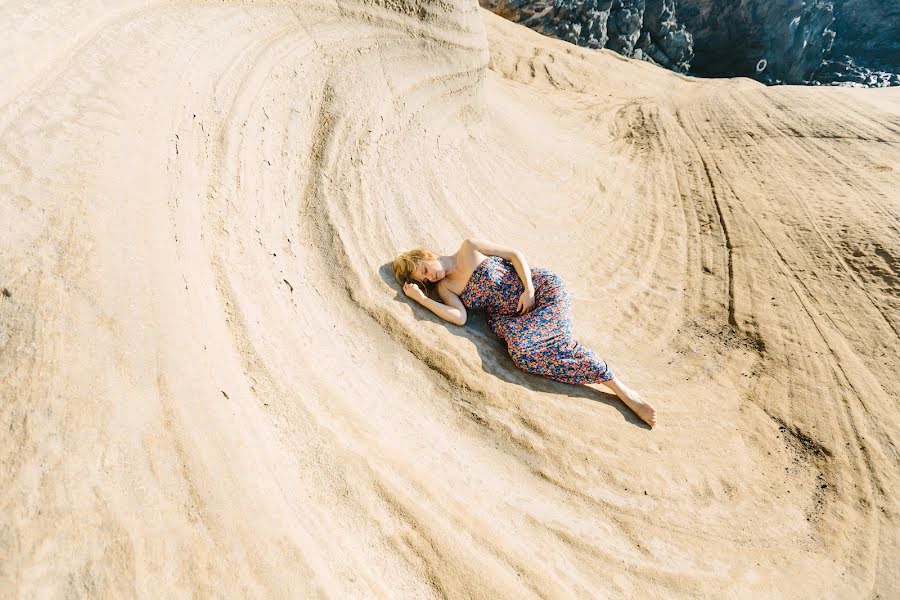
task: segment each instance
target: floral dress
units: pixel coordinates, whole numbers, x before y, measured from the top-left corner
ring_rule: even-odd
[[[592,351],[573,339],[572,328],[572,311],[570,295],[561,277],[551,271],[541,268],[532,268],[531,273],[535,291],[535,306],[523,315],[518,315],[517,308],[524,286],[511,261],[497,256],[489,256],[476,267],[459,298],[468,309],[486,308],[487,322],[492,331],[507,343],[509,353],[516,366],[525,371],[567,383],[578,384],[608,381],[615,377],[604,362]]]

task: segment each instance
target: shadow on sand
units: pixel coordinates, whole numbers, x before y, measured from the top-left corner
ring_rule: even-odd
[[[462,327],[446,322],[426,308],[405,295],[395,280],[390,263],[385,263],[379,270],[381,278],[396,292],[393,300],[411,305],[416,321],[431,321],[442,325],[451,334],[467,339],[476,347],[484,371],[506,382],[518,385],[533,391],[564,395],[574,398],[581,398],[605,404],[616,409],[628,423],[649,430],[649,426],[628,408],[615,394],[599,390],[588,385],[563,383],[548,378],[523,371],[514,364],[508,353],[506,344],[488,328],[483,309],[468,312],[466,325]]]

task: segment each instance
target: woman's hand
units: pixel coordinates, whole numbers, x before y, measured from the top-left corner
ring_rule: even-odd
[[[415,283],[407,282],[403,287],[404,293],[409,297],[418,302],[421,302],[425,297],[425,295],[421,288]]]
[[[526,289],[520,297],[517,307],[520,316],[532,310],[535,302],[535,293],[533,289]]]

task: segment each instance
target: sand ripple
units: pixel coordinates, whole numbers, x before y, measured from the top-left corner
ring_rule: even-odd
[[[0,596],[451,597],[887,597],[898,590],[900,331],[900,90],[765,88],[748,80],[702,81],[541,37],[463,2],[264,2],[100,3],[26,2],[0,8],[0,49],[13,59],[0,65],[0,402]],[[657,406],[661,425],[650,432],[610,395],[595,388],[560,384],[519,372],[477,315],[459,329],[408,303],[391,278],[388,263],[397,250],[421,244],[449,253],[468,235],[522,248],[532,264],[561,272],[573,293],[578,337]]]

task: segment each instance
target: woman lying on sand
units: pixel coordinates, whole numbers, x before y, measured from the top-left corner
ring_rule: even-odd
[[[544,268],[529,268],[522,252],[479,239],[465,239],[456,254],[442,257],[422,247],[400,253],[393,262],[394,275],[406,294],[445,320],[461,326],[466,323],[467,309],[486,308],[487,322],[492,331],[507,343],[512,361],[522,370],[571,384],[604,383],[633,411],[652,428],[657,417],[654,408],[612,374],[605,363],[590,350],[573,339],[571,298],[560,276]],[[443,303],[433,299],[435,291]]]

